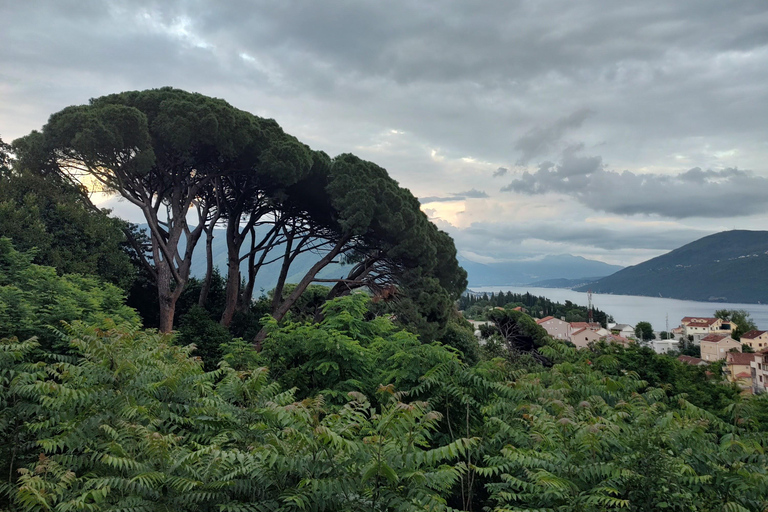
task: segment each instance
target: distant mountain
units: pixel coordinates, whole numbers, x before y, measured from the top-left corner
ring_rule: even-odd
[[[575,288],[588,285],[602,278],[603,277],[584,277],[586,278],[572,279],[559,278],[555,279],[549,279],[530,283],[526,283],[527,286],[545,288]]]
[[[655,296],[689,300],[752,303],[768,303],[768,231],[733,230],[708,236],[640,264],[626,268],[594,283],[575,289],[582,292],[589,289],[597,293]]]
[[[550,255],[538,260],[534,260],[488,263],[478,263],[459,256],[459,264],[467,270],[469,286],[522,285],[529,284],[533,282],[556,279],[581,280],[586,276],[606,276],[614,273],[624,267],[587,259],[580,257],[566,254],[564,255]]]
[[[276,261],[262,268],[256,278],[253,295],[258,296],[263,292],[267,292],[275,287],[280,271],[281,261]],[[214,266],[218,268],[222,275],[226,275],[227,269],[227,256],[226,233],[224,229],[215,229],[212,248]],[[291,266],[289,276],[285,279],[289,283],[298,283],[305,274],[320,258],[316,253],[303,253],[296,258]],[[190,270],[190,275],[199,278],[203,278],[206,272],[205,235],[203,235],[195,247]],[[348,270],[343,268],[341,264],[330,264],[321,271],[317,277],[327,279],[346,277]],[[244,262],[241,266],[241,274],[247,277],[247,266]],[[265,234],[268,228],[261,227],[257,229],[257,236]],[[147,225],[139,225],[143,229],[147,229]]]

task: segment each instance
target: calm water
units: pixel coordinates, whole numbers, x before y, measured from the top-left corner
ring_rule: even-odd
[[[649,321],[657,332],[665,329],[666,316],[668,315],[670,329],[679,326],[681,319],[686,316],[711,317],[717,309],[742,309],[748,311],[760,330],[768,330],[768,305],[725,303],[715,303],[637,296],[599,294],[593,293],[593,301],[594,307],[612,315],[617,323],[635,324],[640,321]],[[543,296],[553,301],[563,303],[568,300],[578,305],[587,306],[588,302],[586,293],[565,289],[510,286],[487,286],[483,287],[471,287],[471,291],[488,293],[501,291],[522,294],[527,292],[537,296]]]

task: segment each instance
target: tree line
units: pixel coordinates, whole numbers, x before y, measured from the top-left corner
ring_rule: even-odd
[[[542,296],[535,296],[527,292],[523,294],[499,291],[498,293],[485,293],[480,294],[471,292],[464,293],[459,299],[458,306],[468,318],[483,318],[486,311],[490,308],[498,307],[502,308],[509,307],[524,307],[530,315],[540,319],[548,316],[553,316],[569,322],[586,322],[589,317],[589,311],[587,307],[578,305],[566,300],[564,304],[554,301]],[[613,322],[613,318],[605,312],[593,307],[593,320],[600,323],[603,327],[607,327],[607,322]]]

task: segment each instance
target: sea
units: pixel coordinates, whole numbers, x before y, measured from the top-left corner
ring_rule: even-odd
[[[641,321],[650,322],[656,332],[679,327],[682,317],[712,317],[715,311],[721,309],[735,309],[748,311],[759,329],[768,331],[768,305],[693,301],[656,297],[604,294],[592,293],[592,301],[594,307],[612,316],[616,322],[634,326]],[[474,287],[470,286],[468,290],[478,293],[496,293],[500,291],[521,294],[529,293],[536,296],[543,296],[553,301],[563,303],[568,300],[575,304],[583,306],[588,306],[587,293],[574,291],[570,289],[517,286],[488,286]]]

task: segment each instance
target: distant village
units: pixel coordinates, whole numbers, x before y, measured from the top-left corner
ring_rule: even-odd
[[[568,322],[563,319],[552,316],[546,316],[535,320],[550,336],[556,339],[569,342],[578,348],[586,348],[592,343],[600,342],[617,343],[626,346],[631,343],[641,343],[650,347],[659,354],[679,352],[681,342],[691,344],[700,348],[701,357],[682,355],[677,357],[681,362],[692,365],[706,365],[718,361],[724,361],[723,371],[728,380],[735,383],[743,389],[756,393],[765,392],[768,385],[768,331],[752,330],[741,335],[738,341],[731,336],[738,327],[735,323],[717,318],[683,317],[679,326],[673,329],[665,336],[656,335],[657,339],[640,342],[634,326],[618,323],[607,323],[606,328],[597,322]],[[489,322],[485,321],[469,320],[474,325],[476,336],[480,336],[480,326]],[[514,309],[525,313],[525,308],[519,307]]]

